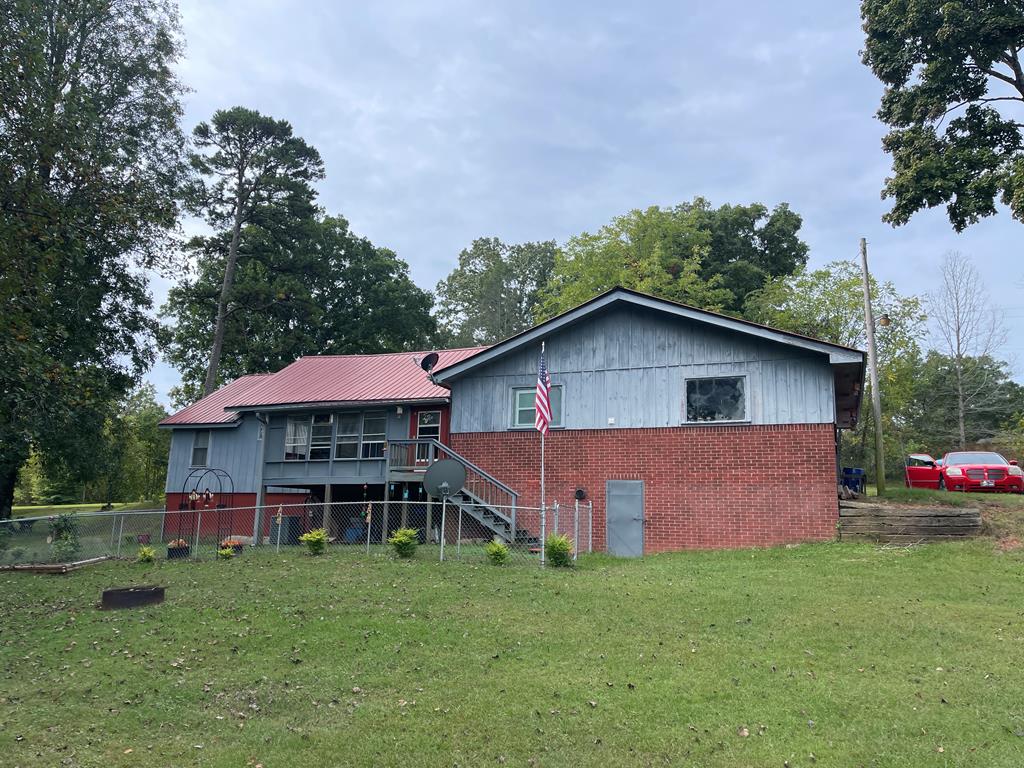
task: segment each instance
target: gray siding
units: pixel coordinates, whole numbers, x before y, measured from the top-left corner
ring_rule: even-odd
[[[265,485],[281,486],[290,483],[324,484],[328,482],[337,484],[384,483],[385,459],[326,460],[320,461],[284,461],[284,442],[288,413],[273,413],[270,418],[264,480]],[[410,409],[405,407],[402,414],[397,414],[395,405],[367,410],[387,413],[386,439],[408,438],[409,434]],[[337,424],[336,418],[332,429],[336,434]],[[309,411],[305,411],[302,415],[308,415]]]
[[[225,470],[231,477],[235,486],[235,492],[256,492],[257,451],[259,444],[257,438],[259,425],[254,415],[246,415],[238,426],[212,429],[208,453],[207,467]],[[173,429],[172,434],[166,492],[177,493],[182,491],[182,485],[191,470],[191,456],[195,429]],[[211,489],[217,491],[215,482],[211,478]]]
[[[750,424],[832,423],[835,418],[833,374],[827,356],[693,321],[668,317],[636,307],[620,307],[553,334],[547,341],[547,358],[553,385],[563,385],[563,425],[567,428],[609,428],[608,418],[615,418],[614,428],[678,426],[683,422],[684,379],[692,377],[746,375]],[[452,382],[451,432],[483,432],[508,430],[511,417],[511,388],[535,386],[539,345],[530,345]]]

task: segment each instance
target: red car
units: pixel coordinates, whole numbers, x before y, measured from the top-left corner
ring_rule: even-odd
[[[949,452],[939,461],[926,454],[913,454],[907,457],[905,471],[905,480],[907,487],[931,488],[954,491],[995,491],[1024,493],[1024,472],[1015,461],[1008,461],[999,453],[984,451]]]

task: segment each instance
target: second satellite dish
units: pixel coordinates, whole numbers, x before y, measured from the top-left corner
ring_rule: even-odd
[[[465,483],[466,477],[465,467],[457,461],[450,459],[445,459],[433,463],[427,470],[423,479],[423,487],[430,496],[444,499],[461,491]]]

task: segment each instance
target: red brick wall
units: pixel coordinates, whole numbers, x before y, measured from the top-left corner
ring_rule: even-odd
[[[200,535],[252,535],[254,510],[257,497],[256,493],[236,493],[219,500],[215,494],[212,507],[203,507],[200,501],[197,508],[202,511],[202,517],[196,511],[169,515],[165,524],[169,532],[165,538],[174,538],[187,531],[195,532],[196,524],[200,526]],[[302,504],[306,498],[306,494],[284,493],[266,493],[265,504],[273,509],[264,512],[264,535],[269,534],[269,519],[276,510],[276,505],[283,505],[283,515],[306,515],[306,506],[289,506]],[[164,507],[168,512],[178,513],[180,503],[188,504],[188,494],[167,493]],[[216,509],[218,503],[230,504],[230,509]]]
[[[605,549],[605,481],[643,479],[645,495],[645,551],[758,546],[834,538],[838,514],[836,489],[834,432],[832,424],[801,424],[797,425],[729,426],[551,431],[546,438],[546,500],[571,506],[575,489],[583,486],[594,505],[594,549]],[[451,435],[451,447],[520,493],[520,506],[539,505],[539,433],[532,430],[495,433],[459,433]]]

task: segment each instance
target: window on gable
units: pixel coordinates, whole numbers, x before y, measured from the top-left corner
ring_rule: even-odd
[[[513,388],[511,423],[512,428],[531,428],[535,426],[536,413],[534,404],[536,395],[536,387]],[[552,415],[549,427],[562,427],[562,385],[555,385],[550,388],[549,397]]]
[[[329,460],[331,451],[333,418],[331,414],[314,414],[312,420],[309,455],[309,460]]]
[[[368,412],[363,415],[362,452],[362,458],[383,458],[386,435],[386,414],[382,412]]]
[[[194,432],[191,458],[191,467],[204,467],[208,466],[208,455],[210,439],[211,434],[210,430],[202,430]]]
[[[691,379],[686,379],[686,422],[746,421],[748,419],[746,397],[746,377],[742,376],[714,377]]]
[[[304,461],[308,459],[311,421],[309,417],[289,417],[287,421],[285,438],[284,457],[285,461]]]
[[[361,413],[344,413],[338,414],[338,427],[335,445],[335,459],[357,459],[359,455]]]

